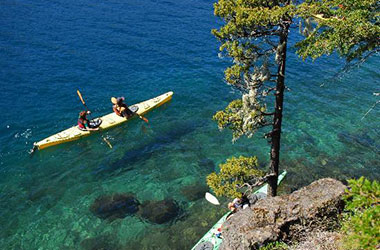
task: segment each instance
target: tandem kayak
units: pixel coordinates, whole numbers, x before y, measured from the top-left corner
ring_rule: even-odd
[[[39,150],[56,145],[76,140],[94,133],[96,131],[88,131],[80,130],[77,125],[67,129],[44,139],[38,142],[34,142],[34,149],[39,149]],[[133,105],[129,107],[132,111],[136,110],[136,115],[142,115],[163,104],[171,100],[173,93],[172,91],[166,93],[156,97]],[[120,117],[114,113],[111,113],[95,119],[93,120],[101,119],[102,121],[98,131],[108,129],[121,124],[130,120],[133,116],[129,118]]]
[[[202,237],[192,249],[193,250],[207,249],[208,250],[218,250],[222,242],[222,238],[217,237],[217,236],[219,232],[218,230],[226,220],[227,218],[231,213],[232,212],[228,212],[221,218],[220,218],[218,222]],[[260,197],[266,196],[268,187],[268,184],[266,184],[256,191],[254,193]],[[282,181],[287,173],[287,171],[284,171],[278,178],[278,185]]]

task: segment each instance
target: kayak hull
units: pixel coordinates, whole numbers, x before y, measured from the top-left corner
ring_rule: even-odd
[[[79,129],[78,126],[74,126],[44,139],[38,142],[34,143],[34,147],[40,150],[53,146],[76,140],[90,135],[94,133],[99,131],[108,129],[117,126],[130,120],[136,116],[128,118],[121,117],[117,115],[114,112],[109,114],[99,117],[102,121],[98,131],[84,131]],[[136,114],[139,115],[143,115],[152,110],[164,104],[172,99],[173,92],[171,91],[151,99],[132,105],[138,107]]]
[[[214,250],[218,250],[222,242],[222,238],[217,237],[218,230],[226,220],[227,218],[231,213],[232,212],[228,212],[222,217],[221,217],[217,223],[196,243],[192,249],[193,250],[197,250],[198,245],[210,242],[211,243],[213,247],[212,249]],[[267,193],[268,183],[261,187],[261,188],[254,192],[256,194],[259,196],[264,195],[268,194]],[[278,185],[284,179],[286,174],[287,174],[287,171],[284,171],[283,173],[279,175],[278,180]],[[202,247],[199,248],[202,249]],[[211,248],[206,248],[209,249]]]

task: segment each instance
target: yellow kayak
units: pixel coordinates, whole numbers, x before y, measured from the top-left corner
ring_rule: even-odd
[[[34,149],[38,149],[40,150],[52,146],[76,140],[89,135],[97,131],[88,131],[80,130],[77,125],[67,129],[49,137],[42,140],[34,143]],[[136,114],[138,115],[142,115],[159,106],[171,100],[173,93],[172,91],[166,93],[151,99],[145,101],[140,103],[135,104],[129,107],[133,110],[137,109]],[[114,112],[101,117],[99,118],[103,121],[99,127],[99,130],[104,130],[121,124],[128,121],[135,116],[128,118],[121,117],[117,115]]]

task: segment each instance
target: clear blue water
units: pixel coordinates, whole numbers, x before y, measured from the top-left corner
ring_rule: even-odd
[[[169,0],[165,1],[87,1],[47,1],[3,0],[0,5],[0,116],[0,249],[93,249],[104,247],[115,249],[189,249],[226,210],[212,206],[203,199],[191,200],[183,193],[195,185],[201,189],[207,174],[217,169],[217,165],[230,156],[257,155],[263,165],[267,164],[269,148],[259,132],[253,139],[242,139],[232,145],[230,131],[219,132],[211,118],[214,113],[239,95],[223,83],[223,71],[228,63],[217,57],[219,44],[209,31],[220,26],[220,21],[213,14],[212,1]],[[292,91],[286,93],[282,139],[281,167],[288,169],[289,175],[281,191],[288,192],[322,177],[345,179],[363,175],[373,179],[379,179],[380,162],[379,107],[375,107],[365,118],[361,119],[378,98],[371,93],[379,91],[379,57],[375,56],[362,65],[339,78],[333,77],[345,62],[335,56],[321,58],[315,62],[302,62],[290,47],[287,65],[287,83]],[[75,91],[80,89],[94,115],[101,115],[111,112],[110,96],[123,95],[130,104],[141,101],[171,90],[175,93],[172,101],[147,115],[149,126],[137,119],[119,127],[102,133],[114,145],[111,150],[104,142],[100,134],[78,141],[37,152],[32,158],[27,153],[33,143],[76,123],[77,114],[83,108]],[[140,202],[174,198],[181,208],[181,214],[170,223],[155,225],[135,215],[112,221],[102,220],[91,213],[90,208],[95,199],[102,195],[133,192]],[[291,34],[298,37],[294,29]]]

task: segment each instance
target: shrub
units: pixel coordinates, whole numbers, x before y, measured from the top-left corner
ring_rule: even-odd
[[[357,180],[349,180],[349,184],[350,188],[347,190],[347,194],[343,198],[346,203],[346,212],[342,226],[342,231],[345,235],[343,242],[344,249],[355,250],[363,249],[364,250],[375,249],[380,246],[380,209],[379,205],[380,201],[380,194],[379,183],[376,181],[371,182],[363,177]]]
[[[271,243],[270,243],[266,245],[265,246],[260,248],[260,250],[288,250],[289,248],[290,247],[286,244],[282,242],[273,242]]]
[[[240,156],[239,158],[233,157],[229,159],[224,163],[219,165],[220,169],[219,173],[214,172],[207,176],[207,185],[214,191],[217,196],[226,196],[232,198],[237,197],[241,197],[241,191],[237,186],[245,183],[255,178],[263,176],[264,172],[258,169],[258,162],[257,157],[248,157]]]

